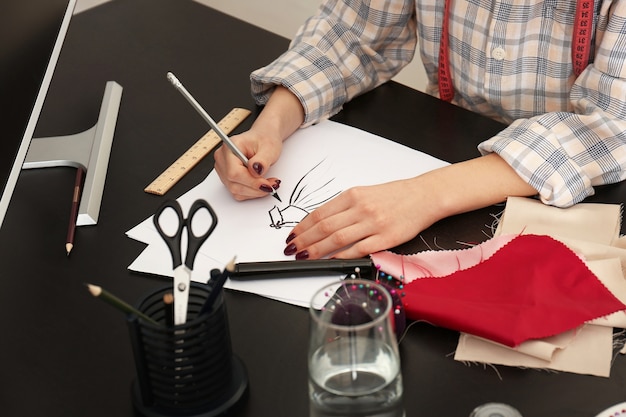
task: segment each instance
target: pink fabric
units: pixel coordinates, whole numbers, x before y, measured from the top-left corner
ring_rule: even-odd
[[[398,278],[407,284],[418,278],[433,277],[444,277],[460,270],[468,269],[489,258],[505,245],[515,239],[518,235],[509,234],[495,237],[483,243],[464,250],[452,250],[426,251],[406,256],[402,256],[388,251],[375,253],[371,256],[375,264],[383,266],[382,270],[386,273]]]
[[[484,244],[471,249],[471,256],[467,258],[459,251],[426,252],[422,254],[405,256],[386,253],[373,254],[372,258],[382,271],[399,277],[398,271],[404,271],[405,279],[403,302],[407,318],[414,320],[425,320],[433,324],[471,334],[513,347],[527,340],[552,336],[577,327],[585,322],[626,308],[598,279],[577,255],[560,242],[548,236],[536,235],[520,235],[492,239]],[[421,268],[415,259],[430,255],[438,257],[439,269],[449,274],[439,276],[424,274],[430,268]],[[459,259],[465,259],[470,267],[458,269],[464,263]],[[440,256],[447,252],[447,262]],[[479,257],[480,252],[489,256]]]

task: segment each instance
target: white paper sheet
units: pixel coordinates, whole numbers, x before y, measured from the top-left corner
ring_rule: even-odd
[[[285,241],[295,223],[327,199],[353,186],[377,184],[399,179],[412,177],[448,164],[423,153],[352,127],[329,121],[297,131],[285,142],[281,158],[269,171],[269,175],[283,180],[278,191],[283,203],[270,197],[241,202],[234,201],[213,170],[203,182],[178,199],[185,213],[196,199],[202,198],[208,201],[218,215],[218,224],[213,233],[202,247],[195,261],[192,280],[206,282],[212,268],[222,269],[235,255],[238,262],[290,260],[294,258],[283,255]],[[253,293],[298,305],[307,306],[315,290],[340,276],[314,278],[280,279],[243,282],[229,280],[225,287]],[[134,271],[169,276],[173,275],[170,253],[149,218],[127,232],[128,237],[146,243],[147,247],[128,268]],[[283,226],[277,220],[282,218]]]

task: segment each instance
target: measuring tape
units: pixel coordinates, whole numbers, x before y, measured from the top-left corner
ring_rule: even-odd
[[[577,0],[577,4],[572,43],[572,55],[573,67],[575,75],[579,76],[589,63],[590,48],[591,48],[593,10],[594,4],[594,0]],[[450,102],[454,96],[454,88],[452,84],[452,80],[449,61],[449,28],[451,0],[445,0],[439,54],[438,76],[439,90],[440,99]]]
[[[575,76],[579,76],[589,63],[590,47],[590,43],[592,36],[593,12],[594,0],[578,0],[574,29],[574,36],[572,48],[572,56]]]
[[[163,195],[170,189],[190,170],[215,148],[221,141],[218,135],[212,130],[210,130],[172,164],[151,183],[144,190],[145,192],[158,195]],[[224,133],[228,134],[234,130],[244,119],[250,115],[251,111],[241,108],[234,108],[221,120],[217,123]]]
[[[446,0],[444,4],[444,12],[441,37],[440,43],[438,73],[439,94],[442,100],[450,102],[454,96],[454,89],[452,83],[449,60],[449,28],[451,0]]]

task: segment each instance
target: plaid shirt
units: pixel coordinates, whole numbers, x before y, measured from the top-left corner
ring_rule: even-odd
[[[536,189],[544,203],[564,207],[577,203],[593,193],[593,186],[621,181],[626,178],[626,0],[595,0],[591,63],[578,78],[572,72],[571,46],[576,0],[453,0],[449,26],[451,76],[455,91],[454,104],[509,124],[502,132],[478,145],[482,153],[496,152],[513,167],[520,176]],[[251,74],[253,95],[260,105],[266,102],[275,84],[283,84],[298,96],[305,109],[305,126],[327,118],[338,112],[346,101],[389,80],[413,58],[418,38],[421,57],[429,79],[427,93],[438,95],[437,70],[444,0],[326,0],[320,7],[318,14],[308,19],[296,35],[287,51],[271,64]]]

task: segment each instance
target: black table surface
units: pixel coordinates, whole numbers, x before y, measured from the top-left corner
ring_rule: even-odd
[[[68,258],[64,248],[75,172],[68,167],[23,171],[0,235],[0,325],[4,333],[0,345],[1,369],[0,414],[10,416],[133,416],[130,386],[136,374],[124,315],[89,296],[83,283],[95,283],[132,302],[169,280],[132,273],[126,269],[145,247],[125,236],[125,232],[154,212],[164,198],[143,192],[143,188],[209,129],[166,79],[166,72],[173,71],[216,120],[235,107],[250,108],[254,113],[236,131],[247,129],[258,111],[249,94],[249,73],[281,53],[289,41],[189,0],[116,0],[74,16],[36,133],[39,137],[71,134],[90,128],[96,121],[106,81],[114,80],[124,87],[98,225],[78,228],[75,248]],[[407,416],[467,417],[475,406],[492,401],[512,404],[526,417],[593,416],[609,406],[626,400],[626,362],[621,356],[615,357],[610,378],[497,366],[467,365],[452,359],[459,333],[422,324],[412,326],[400,344]],[[250,294],[226,291],[233,351],[244,361],[249,377],[249,389],[239,405],[229,413],[234,416],[308,416],[307,364],[308,314],[307,310]],[[354,99],[334,120],[364,129],[452,162],[477,156],[476,144],[501,129],[502,125],[392,82]],[[493,218],[503,207],[496,206],[442,220],[396,251],[409,252],[427,248],[424,242],[446,248],[459,247],[457,242],[479,242],[488,239]],[[165,196],[177,197],[201,181],[213,166],[209,155]],[[625,201],[625,184],[602,187],[590,201],[616,203]]]

